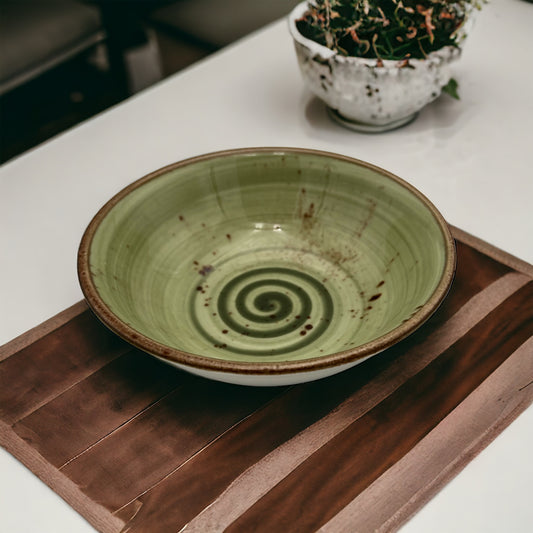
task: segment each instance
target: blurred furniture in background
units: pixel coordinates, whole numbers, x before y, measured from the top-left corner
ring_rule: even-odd
[[[105,34],[98,9],[73,0],[58,0],[42,2],[32,2],[21,0],[1,0],[0,5],[0,73],[0,95],[5,93],[21,85],[105,40]]]
[[[155,10],[150,17],[151,22],[176,33],[207,49],[214,50],[221,48],[283,16],[287,15],[290,11],[300,0],[194,0],[181,0]]]
[[[156,37],[142,22],[146,1],[62,0],[0,0],[0,143],[1,163],[156,82],[163,78]],[[149,3],[154,8],[166,4],[169,0],[153,0]]]
[[[299,0],[0,0],[0,164],[187,66],[259,28],[286,15]]]

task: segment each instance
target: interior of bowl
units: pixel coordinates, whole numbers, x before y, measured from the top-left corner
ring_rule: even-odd
[[[179,362],[220,369],[228,362],[234,369],[253,363],[279,370],[286,363],[332,361],[339,353],[342,361],[379,351],[412,331],[432,313],[444,296],[452,278],[454,265],[453,243],[442,217],[420,193],[399,179],[378,168],[346,157],[314,151],[283,149],[249,149],[207,155],[170,166],[136,182],[108,202],[91,223],[80,245],[79,276],[87,301],[105,323],[129,341],[154,354]]]

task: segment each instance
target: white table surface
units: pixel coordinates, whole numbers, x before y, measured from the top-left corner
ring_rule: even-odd
[[[109,197],[135,179],[159,167],[187,157],[221,149],[249,146],[292,146],[323,149],[361,158],[383,167],[411,182],[431,199],[451,223],[533,264],[533,59],[533,5],[522,0],[494,0],[479,15],[460,62],[453,68],[462,99],[458,102],[445,95],[423,110],[416,121],[403,129],[380,135],[357,134],[329,121],[323,106],[304,89],[285,21],[281,21],[245,39],[14,160],[0,168],[0,345],[82,299],[76,275],[76,252],[82,234],[91,217]],[[533,408],[529,408],[401,530],[406,533],[493,532],[532,532],[533,519],[531,484],[533,477]],[[3,449],[0,453],[0,531],[53,533],[94,531],[90,525]]]

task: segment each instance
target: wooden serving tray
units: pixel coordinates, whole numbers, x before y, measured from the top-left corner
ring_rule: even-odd
[[[212,382],[180,372],[136,350],[104,328],[82,302],[0,348],[0,443],[102,532],[232,532],[391,531],[397,529],[533,401],[533,267],[524,263],[456,229],[458,270],[449,296],[434,316],[417,332],[394,347],[335,377],[303,385],[277,388],[248,388]]]

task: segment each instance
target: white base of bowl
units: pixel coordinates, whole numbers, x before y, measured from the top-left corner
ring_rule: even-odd
[[[329,115],[334,121],[351,130],[363,133],[381,133],[393,130],[404,126],[412,122],[417,116],[419,112],[416,112],[403,118],[392,121],[385,124],[373,124],[355,121],[342,116],[337,110],[327,107],[328,113]]]
[[[203,369],[188,366],[155,356],[160,360],[186,372],[208,379],[238,385],[261,387],[284,386],[300,384],[325,378],[349,369],[361,363],[375,354],[370,355],[345,364],[311,371],[286,373],[280,374],[244,374]]]

